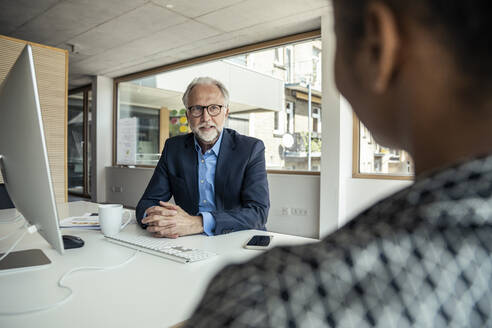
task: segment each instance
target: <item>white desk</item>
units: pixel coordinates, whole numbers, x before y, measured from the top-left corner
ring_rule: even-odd
[[[52,310],[33,314],[16,316],[0,316],[0,327],[168,327],[185,320],[191,315],[209,282],[217,272],[227,264],[245,261],[259,254],[259,251],[242,249],[242,245],[254,234],[266,234],[264,231],[248,230],[225,235],[210,237],[199,235],[177,238],[176,243],[189,247],[193,247],[212,251],[220,255],[207,260],[188,264],[182,264],[144,253],[139,253],[134,261],[123,267],[109,271],[87,271],[75,273],[65,281],[74,291],[73,298],[66,304]],[[56,286],[59,279],[69,269],[84,266],[109,266],[121,263],[133,255],[135,251],[107,241],[99,231],[63,229],[61,234],[74,234],[85,240],[85,247],[67,250],[63,256],[57,253],[39,234],[27,235],[15,250],[41,248],[53,263],[49,267],[34,271],[0,275],[0,307],[2,311],[19,310],[55,303],[62,299],[68,292]],[[80,202],[59,205],[60,218],[78,215],[88,212],[97,212],[97,204]],[[274,233],[268,233],[274,235],[272,246],[309,243],[317,240]],[[19,222],[15,224],[0,224],[0,237],[22,224]],[[0,250],[5,250],[15,238],[0,242]],[[125,229],[132,230],[141,229],[137,224],[131,224]],[[5,211],[0,211],[0,217],[5,217]]]

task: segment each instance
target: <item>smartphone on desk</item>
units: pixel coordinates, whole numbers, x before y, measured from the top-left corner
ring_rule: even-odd
[[[271,235],[254,235],[254,236],[250,238],[248,242],[244,245],[244,248],[249,249],[254,249],[258,250],[267,249],[270,244],[271,240],[274,237]]]

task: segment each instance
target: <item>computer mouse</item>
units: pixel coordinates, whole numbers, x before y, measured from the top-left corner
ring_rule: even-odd
[[[64,247],[64,249],[68,249],[77,248],[84,246],[84,241],[79,237],[71,235],[64,235],[62,236]]]

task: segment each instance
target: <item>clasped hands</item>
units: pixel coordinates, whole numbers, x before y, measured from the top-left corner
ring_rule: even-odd
[[[179,206],[166,202],[159,201],[160,206],[154,206],[149,208],[144,212],[148,215],[141,222],[148,225],[146,230],[152,233],[156,237],[178,238],[180,236],[201,233],[203,232],[203,221],[202,216],[191,216]]]

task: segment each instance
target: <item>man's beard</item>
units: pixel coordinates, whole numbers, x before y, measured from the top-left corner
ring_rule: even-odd
[[[200,124],[199,124],[191,128],[196,137],[200,140],[205,143],[210,143],[216,140],[222,131],[223,127],[219,127],[215,124],[210,122],[205,122]],[[200,131],[202,130],[199,129],[203,127],[207,127],[208,128],[213,127],[210,131],[206,132]]]

